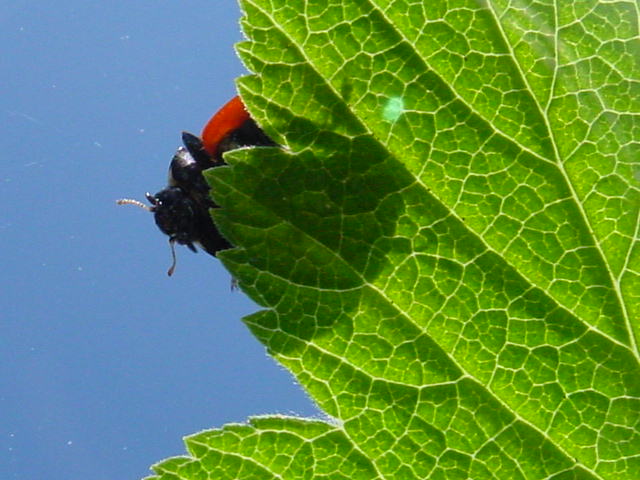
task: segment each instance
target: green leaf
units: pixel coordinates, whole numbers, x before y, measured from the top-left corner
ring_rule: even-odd
[[[418,479],[427,478],[580,479],[637,479],[640,475],[640,219],[640,69],[639,4],[627,1],[337,0],[243,0],[243,27],[248,39],[237,48],[253,75],[239,80],[240,92],[253,116],[284,148],[244,150],[227,155],[230,167],[216,168],[208,176],[221,209],[214,214],[219,226],[237,248],[219,255],[245,291],[265,309],[244,320],[272,355],[290,370],[332,421],[269,417],[187,438],[189,457],[168,460],[154,467],[159,479]]]

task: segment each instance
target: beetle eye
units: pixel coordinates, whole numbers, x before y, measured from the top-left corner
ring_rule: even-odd
[[[156,206],[158,203],[158,198],[157,200],[156,196],[152,195],[151,194],[147,192],[145,195],[145,197],[149,202],[151,205]]]

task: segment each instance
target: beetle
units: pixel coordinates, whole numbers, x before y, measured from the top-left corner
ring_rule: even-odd
[[[200,137],[187,132],[182,133],[183,146],[179,147],[171,161],[169,171],[168,186],[154,195],[147,193],[146,198],[150,205],[128,198],[117,200],[118,205],[129,204],[138,206],[153,213],[155,221],[160,230],[168,236],[172,254],[172,264],[167,273],[171,277],[176,267],[175,243],[184,245],[196,253],[196,244],[213,256],[219,251],[231,248],[231,244],[221,234],[213,222],[209,210],[218,207],[210,197],[210,188],[203,176],[204,170],[225,165],[223,154],[228,151],[249,146],[278,146],[264,132],[249,115],[240,97],[236,96],[228,102],[207,122]]]

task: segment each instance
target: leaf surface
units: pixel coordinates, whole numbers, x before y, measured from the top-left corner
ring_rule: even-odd
[[[237,151],[226,156],[230,166],[214,169],[208,176],[221,209],[215,212],[216,223],[237,248],[219,255],[245,291],[265,309],[244,320],[271,355],[288,368],[332,421],[268,417],[187,438],[190,457],[171,459],[155,466],[158,478],[274,479],[569,478],[636,479],[640,474],[640,370],[638,344],[640,309],[640,68],[639,4],[620,1],[363,1],[243,0],[243,27],[248,39],[237,48],[252,75],[239,80],[240,92],[254,118],[284,148]]]

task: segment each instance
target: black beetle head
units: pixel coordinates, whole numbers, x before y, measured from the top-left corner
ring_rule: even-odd
[[[186,246],[195,252],[196,250],[192,242],[197,241],[196,234],[196,206],[191,198],[179,187],[168,187],[153,195],[147,193],[146,198],[151,204],[150,210],[154,213],[154,219],[156,224],[162,232],[169,236],[171,243],[175,242]]]
[[[197,240],[196,219],[197,215],[195,202],[179,187],[168,187],[153,195],[147,192],[146,197],[152,206],[146,205],[139,201],[131,199],[121,199],[116,202],[120,205],[128,204],[140,207],[154,214],[155,222],[161,231],[169,236],[169,240],[173,261],[167,273],[170,277],[175,270],[176,258],[174,244],[177,243],[186,246],[194,252],[197,251],[193,243]]]

